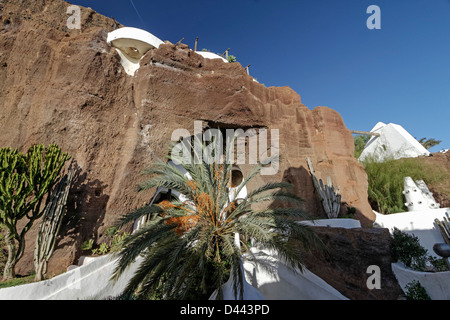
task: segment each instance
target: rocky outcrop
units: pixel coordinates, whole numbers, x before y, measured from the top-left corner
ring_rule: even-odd
[[[100,15],[88,8],[82,8],[81,30],[67,28],[67,2],[44,0],[9,0],[1,2],[0,65],[0,146],[18,147],[22,152],[35,143],[56,143],[72,155],[78,166],[78,173],[69,196],[68,211],[57,247],[49,266],[49,273],[60,273],[78,258],[81,243],[93,237],[100,242],[105,229],[113,223],[117,217],[148,202],[152,195],[152,191],[137,193],[136,185],[144,180],[141,171],[159,159],[164,159],[174,129],[184,128],[193,133],[194,120],[202,120],[206,126],[224,128],[256,128],[279,129],[281,163],[277,175],[259,177],[251,183],[250,188],[269,181],[287,181],[293,184],[297,193],[305,200],[305,209],[315,216],[325,217],[307,169],[306,158],[311,158],[318,177],[324,179],[330,175],[334,184],[340,187],[343,201],[357,209],[357,216],[365,226],[375,219],[367,200],[367,179],[364,169],[353,157],[353,139],[342,118],[337,112],[327,107],[317,107],[312,110],[302,104],[300,96],[288,87],[267,87],[254,81],[239,63],[225,63],[220,60],[205,59],[182,44],[177,46],[167,42],[156,49],[150,50],[142,59],[140,68],[133,77],[124,73],[117,51],[106,43],[107,33],[117,28],[116,21]],[[32,230],[27,237],[29,248],[18,266],[17,273],[25,273],[32,269],[32,245],[37,231]],[[245,165],[240,168],[246,173],[251,166]]]
[[[314,252],[305,255],[305,264],[308,269],[351,300],[392,300],[403,299],[404,295],[391,268],[392,259],[390,250],[392,239],[388,229],[374,228],[365,228],[351,229],[320,227],[315,227],[317,233],[328,249],[328,254],[321,254]],[[375,272],[369,266],[375,266],[379,268],[380,282],[380,288],[369,288],[367,283],[374,284],[374,279],[369,279]]]

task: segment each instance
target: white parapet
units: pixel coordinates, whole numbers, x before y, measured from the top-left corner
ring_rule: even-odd
[[[82,266],[77,267],[73,267],[67,272],[48,280],[9,288],[0,289],[0,300],[100,300],[118,296],[122,293],[131,278],[142,260],[142,258],[137,258],[136,260],[116,282],[110,280],[116,267],[117,259],[111,255],[106,255],[85,261]]]
[[[350,229],[361,228],[361,225],[359,220],[354,219],[338,218],[334,218],[336,219],[322,219],[312,220],[300,221],[297,223],[302,224],[314,227],[324,227],[339,228]]]
[[[145,30],[129,27],[124,27],[108,33],[107,42],[115,48],[121,58],[121,63],[127,74],[133,76],[140,66],[140,61],[148,50],[159,47],[164,42]]]
[[[228,63],[228,60],[214,53],[206,51],[196,51],[196,53],[204,57],[204,58],[211,59],[221,59],[223,62]]]

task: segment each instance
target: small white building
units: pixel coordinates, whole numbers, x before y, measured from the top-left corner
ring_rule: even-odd
[[[375,161],[383,161],[389,159],[412,158],[425,155],[425,156],[429,156],[430,152],[424,147],[409,133],[400,125],[391,123],[387,124],[379,121],[370,132],[379,134],[379,136],[374,136],[369,140],[359,158],[360,162],[372,157]]]
[[[164,42],[147,31],[141,29],[130,27],[124,27],[113,31],[108,34],[107,41],[111,46],[115,47],[121,58],[121,63],[125,71],[128,75],[133,76],[140,66],[140,61],[142,58],[150,49],[157,48]]]

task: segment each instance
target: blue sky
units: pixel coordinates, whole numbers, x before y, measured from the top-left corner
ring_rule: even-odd
[[[416,138],[435,138],[443,142],[430,150],[435,152],[450,146],[450,0],[282,0],[278,1],[260,0],[197,1],[101,0],[72,0],[71,3],[91,8],[103,15],[114,18],[125,26],[145,29],[161,39],[175,43],[184,38],[183,42],[194,48],[195,38],[199,37],[198,49],[205,48],[220,54],[228,48],[242,66],[251,64],[250,74],[266,86],[288,86],[300,94],[303,103],[311,109],[317,106],[327,106],[339,112],[349,129],[370,131],[378,121],[400,124]],[[368,30],[366,22],[371,15],[365,12],[370,5],[378,5],[381,10],[381,29]]]

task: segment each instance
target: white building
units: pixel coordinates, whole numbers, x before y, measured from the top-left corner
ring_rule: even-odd
[[[359,158],[360,162],[372,157],[375,161],[383,161],[389,159],[412,158],[425,155],[426,156],[430,155],[430,152],[424,147],[410,134],[400,125],[391,123],[387,124],[379,121],[371,131],[373,133],[378,133],[380,136],[374,136],[369,140]]]

